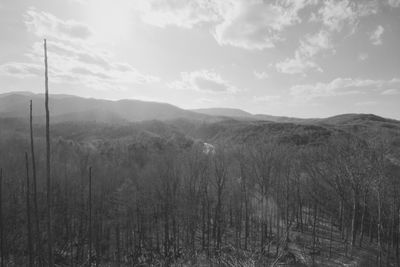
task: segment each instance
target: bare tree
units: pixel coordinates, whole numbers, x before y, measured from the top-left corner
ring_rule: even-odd
[[[228,172],[229,165],[227,157],[227,151],[221,146],[215,155],[214,154],[213,161],[214,173],[215,179],[214,184],[215,182],[216,196],[217,200],[215,210],[214,225],[213,234],[216,239],[215,249],[218,253],[221,247],[223,226],[222,227],[223,219],[223,195],[227,180]]]
[[[89,220],[89,227],[88,225],[89,231],[88,229],[89,233],[89,266],[91,266],[92,262],[92,167],[89,167],[89,191],[88,202],[89,210],[88,214]]]
[[[46,173],[47,195],[47,224],[48,246],[48,266],[54,266],[53,249],[52,223],[52,192],[50,170],[51,172],[50,163],[50,119],[49,108],[48,85],[48,71],[47,50],[47,46],[46,39],[44,39],[44,52],[45,58],[44,56],[45,68],[45,99],[46,121]]]
[[[32,233],[31,221],[30,194],[30,188],[29,167],[28,154],[29,153],[25,152],[26,173],[26,202],[27,222],[27,234],[28,248],[29,266],[32,267],[34,263],[33,262],[34,259],[33,254]]]
[[[0,263],[1,267],[4,267],[5,265],[5,260],[4,241],[4,233],[3,214],[3,192],[2,188],[3,182],[3,170],[4,169],[0,168],[0,245],[1,261]]]
[[[34,146],[33,129],[33,115],[32,108],[33,110],[32,100],[30,100],[30,144],[31,152],[32,166],[33,188],[33,193],[34,209],[35,217],[36,239],[36,253],[38,258],[38,262],[41,267],[42,265],[42,253],[41,238],[39,216],[37,190],[37,179],[36,162]]]

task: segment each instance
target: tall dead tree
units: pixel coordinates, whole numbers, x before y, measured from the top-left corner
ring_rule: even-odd
[[[31,267],[34,265],[33,262],[34,259],[33,254],[32,233],[31,222],[30,193],[30,188],[29,167],[28,154],[29,153],[25,152],[25,156],[26,174],[26,202],[27,222],[27,232],[28,250],[29,266]]]
[[[45,67],[45,99],[46,121],[46,173],[47,195],[47,223],[48,245],[48,265],[52,267],[53,265],[54,267],[53,248],[52,223],[52,193],[50,171],[50,122],[49,109],[48,86],[48,73],[47,50],[47,46],[46,39],[44,39],[44,51],[45,59],[44,57]]]
[[[0,251],[1,255],[0,266],[3,267],[5,266],[5,260],[4,241],[4,234],[3,215],[3,196],[2,192],[3,176],[3,170],[4,169],[0,168]]]
[[[88,225],[89,231],[89,266],[93,265],[92,264],[92,167],[89,167],[89,195],[88,200],[89,212],[88,216],[89,218],[89,227]]]
[[[121,266],[121,255],[120,238],[120,226],[119,222],[117,222],[116,231],[116,266],[119,267]]]
[[[37,181],[36,162],[34,149],[33,128],[33,115],[32,108],[33,110],[32,100],[30,100],[30,144],[31,152],[32,166],[33,188],[33,196],[35,220],[36,236],[35,238],[37,243],[36,244],[36,255],[38,259],[39,266],[42,266],[42,256],[41,235],[40,231],[39,214],[38,208],[37,191]]]

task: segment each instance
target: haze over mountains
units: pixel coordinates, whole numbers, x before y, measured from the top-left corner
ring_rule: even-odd
[[[230,119],[234,119],[240,121],[264,121],[288,123],[320,123],[335,124],[358,119],[368,118],[372,120],[387,120],[371,114],[345,114],[324,119],[306,119],[278,116],[274,116],[263,114],[253,114],[239,109],[229,108],[212,108],[187,110],[165,103],[153,102],[127,99],[114,101],[99,99],[78,97],[71,95],[51,95],[50,100],[50,109],[53,122],[84,121],[91,121],[116,124],[152,120],[158,120],[162,121],[180,119],[194,120],[208,122],[216,122]],[[29,101],[33,100],[33,114],[36,118],[44,116],[44,96],[41,94],[36,94],[29,92],[12,92],[8,93],[0,94],[0,117],[22,118],[28,115],[29,105]]]
[[[206,142],[212,144],[223,142],[243,143],[250,143],[260,140],[276,138],[281,142],[293,145],[309,145],[327,142],[328,139],[337,134],[342,135],[350,134],[366,140],[371,140],[378,136],[385,137],[392,145],[396,154],[400,154],[400,122],[396,120],[384,118],[373,114],[344,114],[326,118],[306,119],[282,117],[260,114],[255,115],[239,109],[225,108],[217,108],[186,110],[169,104],[134,100],[122,100],[114,101],[90,98],[85,98],[69,95],[51,95],[50,100],[51,121],[54,137],[60,137],[91,144],[96,140],[107,142],[111,140],[137,140],[133,142],[150,142],[153,146],[160,141],[178,143],[184,146],[189,142]],[[12,135],[19,132],[23,135],[28,132],[29,100],[33,101],[34,121],[41,133],[45,120],[44,99],[43,95],[26,92],[0,94],[0,129]]]
[[[50,109],[53,122],[76,121],[94,121],[110,123],[115,123],[139,121],[159,119],[164,120],[179,118],[198,119],[207,119],[208,116],[190,111],[181,109],[172,105],[164,103],[147,102],[138,100],[122,100],[114,101],[80,97],[69,95],[52,95],[50,98]],[[29,100],[33,100],[33,115],[39,117],[44,115],[44,100],[43,95],[28,93],[20,93],[0,95],[0,113],[2,117],[23,117],[27,115],[29,104]]]

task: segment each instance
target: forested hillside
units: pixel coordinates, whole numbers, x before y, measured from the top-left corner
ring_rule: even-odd
[[[53,194],[52,228],[54,241],[52,246],[57,266],[182,266],[276,266],[283,263],[292,266],[387,266],[399,264],[400,200],[399,196],[400,122],[369,115],[345,115],[307,124],[281,123],[227,119],[216,122],[191,119],[178,119],[117,124],[73,121],[51,124],[51,174]],[[40,117],[34,118],[33,126],[36,174],[32,169],[29,116],[17,118],[0,118],[0,167],[2,171],[1,221],[2,259],[5,264],[20,266],[27,265],[30,258],[36,265],[48,261],[44,248],[48,243],[46,224],[45,149],[45,128]],[[38,178],[35,185],[32,179],[34,175]]]

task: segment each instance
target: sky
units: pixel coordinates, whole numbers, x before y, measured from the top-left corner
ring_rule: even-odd
[[[50,93],[66,94],[105,99],[136,99],[169,103],[184,108],[230,107],[242,109],[252,113],[300,117],[324,117],[345,113],[371,113],[400,120],[400,0],[162,0],[0,0],[0,93],[16,91],[29,91],[40,93],[44,91],[43,39],[47,38]]]

